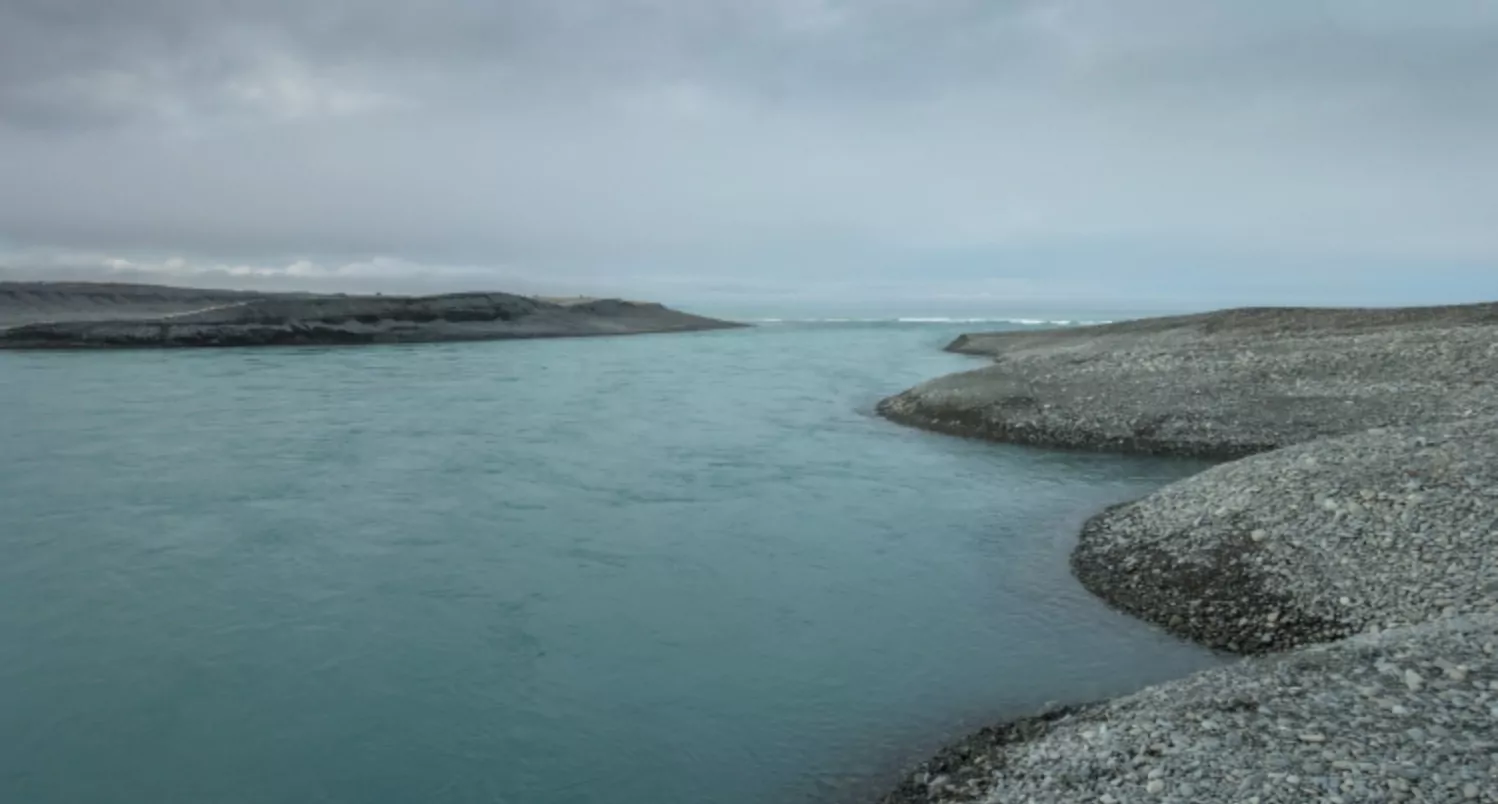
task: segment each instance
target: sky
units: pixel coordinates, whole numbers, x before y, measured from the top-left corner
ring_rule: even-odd
[[[1271,303],[1394,304],[1498,299],[1498,4],[1489,0],[1259,0],[424,0],[0,0],[0,277],[146,281],[193,285],[413,292],[477,289],[635,296],[701,306],[828,304],[933,307],[1200,307]]]

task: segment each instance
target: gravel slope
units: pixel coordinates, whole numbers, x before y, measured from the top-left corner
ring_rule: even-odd
[[[1244,310],[1062,330],[963,336],[948,349],[995,357],[994,366],[934,380],[880,403],[881,414],[900,422],[953,434],[1044,446],[1232,458],[1326,436],[1487,413],[1498,414],[1498,397],[1492,382],[1498,370],[1498,304],[1386,311],[1346,310]]]
[[[882,804],[969,802],[1114,802],[1252,802],[1282,804],[1309,802],[1495,802],[1498,792],[1498,617],[1445,618],[1405,629],[1368,634],[1270,659],[1259,659],[1201,673],[1109,702],[1024,720],[980,733],[926,763],[882,800]]]
[[[924,764],[883,801],[908,802],[1498,801],[1498,397],[1489,386],[1498,366],[1498,305],[1388,311],[1247,310],[1052,332],[964,336],[949,349],[996,357],[996,366],[930,382],[880,404],[888,418],[940,431],[1047,446],[1240,458],[1099,515],[1086,524],[1071,564],[1080,581],[1110,603],[1187,638],[1241,654],[1268,654],[1112,701],[1016,721],[980,733]]]
[[[1130,504],[1112,509],[1089,521],[1071,561],[1076,574],[1093,592],[1127,611],[1210,646],[1247,654],[1283,650],[1359,632],[1370,626],[1392,627],[1455,614],[1498,613],[1498,417],[1478,417],[1447,423],[1365,433],[1317,441],[1221,465]]]

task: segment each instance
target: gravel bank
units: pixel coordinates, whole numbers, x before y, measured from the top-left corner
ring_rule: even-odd
[[[1233,458],[1327,436],[1498,412],[1493,380],[1498,374],[1498,304],[1403,310],[1244,310],[1061,330],[963,336],[949,350],[994,357],[996,365],[931,381],[880,403],[880,413],[896,421],[946,433],[1045,446],[1223,458]]]
[[[982,732],[924,764],[881,804],[927,804],[963,802],[1175,802],[1250,802],[1286,804],[1305,802],[1495,802],[1498,794],[1498,617],[1445,618],[1409,628],[1367,634],[1275,658],[1252,660],[1153,687],[1116,700],[1029,719]]]
[[[1278,651],[1348,635],[1372,626],[1393,627],[1455,614],[1498,613],[1498,417],[1478,417],[1447,423],[1369,432],[1308,443],[1221,465],[1132,503],[1108,510],[1088,523],[1071,561],[1075,574],[1095,594],[1134,614],[1206,645],[1244,653]]]
[[[1050,332],[964,336],[950,350],[995,356],[997,365],[927,383],[880,404],[881,413],[897,421],[955,434],[1051,446],[1240,459],[1098,515],[1086,525],[1071,562],[1078,579],[1106,601],[1189,639],[1237,653],[1270,654],[1107,702],[1017,721],[977,734],[920,767],[884,802],[1401,801],[1498,801],[1498,395],[1488,386],[1498,367],[1498,305],[1387,311],[1249,310]]]

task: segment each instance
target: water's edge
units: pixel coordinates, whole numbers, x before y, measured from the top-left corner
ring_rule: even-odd
[[[943,377],[880,402],[879,413],[896,424],[999,443],[1024,443],[1043,448],[1082,447],[1121,454],[1181,453],[1236,461],[1234,467],[1271,464],[1297,449],[1335,451],[1338,445],[1370,438],[1385,450],[1370,449],[1347,465],[1331,459],[1340,480],[1354,482],[1407,458],[1399,433],[1422,433],[1438,424],[1470,419],[1479,428],[1491,406],[1466,402],[1461,382],[1487,368],[1477,356],[1463,361],[1438,351],[1436,360],[1418,347],[1423,339],[1442,341],[1451,316],[1470,326],[1460,333],[1482,348],[1493,327],[1492,304],[1461,307],[1380,311],[1263,310],[1226,311],[1185,319],[1162,319],[1042,334],[994,334],[984,349],[969,348],[975,336],[961,336],[947,351],[999,357],[1008,348],[1028,348],[1027,358],[1009,369]],[[1139,546],[1133,538],[1151,531],[1180,535],[1171,525],[1133,523],[1112,545],[1113,553],[1100,562],[1086,555],[1099,530],[1129,504],[1102,510],[1083,527],[1069,564],[1072,576],[1107,605],[1202,646],[1242,654],[1280,653],[1336,643],[1359,627],[1277,627],[1282,613],[1295,609],[1289,596],[1265,598],[1252,573],[1232,570],[1228,559],[1203,557],[1201,545]],[[1285,399],[1251,399],[1261,421],[1207,415],[1193,418],[1195,399],[1173,406],[1140,391],[1139,374],[1153,371],[1158,360],[1193,347],[1191,367],[1229,398],[1245,392],[1231,376],[1244,371],[1238,358],[1245,350],[1267,364],[1268,343],[1288,350],[1275,365],[1284,376],[1321,376],[1313,361],[1321,355],[1399,354],[1378,392],[1365,393],[1388,406],[1360,404],[1355,417],[1340,406],[1324,411],[1275,386]],[[980,730],[918,765],[879,801],[883,804],[974,800],[990,789],[1004,747],[1042,738],[1059,719],[1086,718],[1112,698],[1023,717]],[[1213,621],[1198,629],[1185,627],[1204,595],[1200,570],[1172,555],[1150,566],[1169,590],[1153,590],[1147,605],[1128,596],[1135,559],[1153,549],[1205,562],[1221,600],[1204,608],[1203,619],[1237,620],[1241,610],[1270,610],[1270,636],[1246,640],[1212,638]],[[1065,348],[1068,341],[1107,356],[1088,365],[1098,376],[1077,381],[1100,394],[1083,396],[1070,388],[1053,387],[1035,398],[1012,396],[1031,379],[1087,361]],[[1188,499],[1165,502],[1176,525],[1215,510],[1224,517],[1218,486],[1232,485],[1216,474],[1190,486]],[[1452,392],[1435,396],[1462,401],[1457,414],[1416,404],[1402,411],[1398,382],[1416,379],[1444,383]],[[1139,438],[1138,411],[1203,423],[1200,429],[1157,441],[1152,428]],[[1282,505],[1295,494],[1274,475],[1253,501],[1259,507]],[[1245,545],[1267,538],[1260,524],[1222,525]],[[1283,410],[1302,412],[1317,426],[1296,430]],[[1457,609],[1436,607],[1426,618],[1451,622]],[[1342,366],[1345,382],[1370,385],[1370,378]],[[1203,366],[1214,361],[1232,366],[1220,379]],[[1305,343],[1285,348],[1286,331],[1306,335]],[[1402,622],[1396,614],[1384,613],[1377,622]],[[1427,439],[1410,435],[1410,444],[1423,448]],[[1147,494],[1135,509],[1161,499]],[[1107,392],[1122,385],[1122,401]],[[1127,557],[1129,569],[1119,568],[1120,556]]]
[[[987,724],[944,744],[931,755],[912,766],[907,762],[889,772],[886,778],[847,797],[836,797],[827,804],[864,804],[872,799],[880,804],[932,804],[930,780],[945,780],[945,789],[956,791],[970,785],[979,785],[992,774],[991,758],[999,747],[1027,742],[1043,737],[1051,724],[1064,719],[1088,714],[1120,696],[1048,702],[1033,713],[989,720]],[[886,414],[882,404],[877,413],[892,423],[949,437],[998,444],[1006,443],[971,433],[956,432],[939,426],[925,426],[910,418]],[[1102,594],[1073,571],[1072,576],[1089,594],[1109,607],[1139,621],[1153,625]],[[1091,523],[1111,511],[1148,496],[1105,506],[1072,530],[1080,536]],[[1056,451],[1096,452],[1086,448],[1051,447],[1026,443],[1025,445]],[[1194,643],[1216,651],[1210,644]],[[1204,671],[1198,670],[1183,676],[1188,677]],[[1234,654],[1222,652],[1221,656],[1230,657]],[[1081,547],[1073,546],[1072,555]]]

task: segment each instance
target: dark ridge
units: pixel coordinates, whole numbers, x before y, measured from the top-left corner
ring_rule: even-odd
[[[564,305],[506,293],[455,293],[432,296],[264,295],[124,285],[105,297],[111,302],[98,310],[91,309],[99,288],[75,285],[66,287],[6,287],[0,299],[0,325],[9,319],[14,326],[0,330],[0,348],[107,348],[337,345],[619,335],[722,329],[741,325],[679,312],[659,305],[605,299]]]

